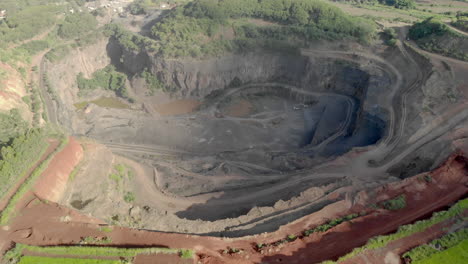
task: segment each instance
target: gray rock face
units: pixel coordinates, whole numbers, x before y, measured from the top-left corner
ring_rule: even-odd
[[[203,60],[183,59],[167,59],[142,53],[134,54],[123,51],[122,56],[122,66],[125,71],[134,74],[147,68],[180,97],[203,97],[218,89],[223,89],[230,86],[236,78],[243,83],[281,82],[290,84],[317,92],[336,92],[346,95],[359,97],[363,95],[368,84],[370,75],[356,64],[344,61],[328,58],[314,58],[298,55],[293,55],[262,53],[253,53],[241,55],[229,55],[222,57]]]

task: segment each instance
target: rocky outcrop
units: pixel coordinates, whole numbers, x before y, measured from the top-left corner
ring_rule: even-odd
[[[203,97],[218,89],[223,89],[232,85],[235,80],[244,83],[283,82],[319,92],[334,92],[357,97],[361,97],[364,93],[370,78],[370,74],[362,69],[359,65],[342,60],[331,58],[312,58],[300,55],[263,53],[253,53],[238,55],[230,55],[202,60],[188,59],[168,59],[143,53],[133,53],[126,51],[121,51],[121,66],[126,72],[134,75],[146,68],[159,78],[164,84],[181,97]]]

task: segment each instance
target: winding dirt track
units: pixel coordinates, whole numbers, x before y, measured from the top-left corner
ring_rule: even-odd
[[[325,57],[355,61],[357,56],[373,61],[375,65],[387,71],[394,77],[391,88],[391,97],[389,101],[390,122],[388,135],[376,146],[347,164],[340,166],[329,166],[325,163],[319,167],[298,172],[282,174],[273,173],[268,176],[281,180],[277,183],[270,184],[262,190],[237,197],[212,201],[216,206],[227,205],[231,206],[242,205],[246,203],[267,197],[275,193],[291,191],[311,180],[330,179],[338,179],[349,176],[372,183],[379,175],[385,175],[385,171],[425,144],[443,135],[448,131],[468,118],[468,111],[463,104],[456,114],[447,114],[447,119],[428,130],[426,134],[422,134],[408,145],[402,152],[392,155],[392,152],[401,141],[406,124],[407,112],[407,98],[411,91],[421,85],[423,79],[422,72],[418,70],[414,79],[408,84],[404,84],[403,74],[391,64],[378,56],[365,53],[323,50],[318,51],[302,50],[303,55]],[[231,89],[220,97],[207,111],[211,113],[215,111],[222,100],[241,91],[257,87],[283,87],[293,92],[315,97],[320,96],[337,96],[346,100],[348,109],[347,117],[337,132],[328,138],[323,144],[339,137],[344,133],[351,119],[354,101],[347,96],[341,95],[305,91],[294,86],[277,83],[264,83],[260,84],[251,84]],[[111,143],[105,143],[108,147],[117,151],[145,153],[155,155],[171,155],[175,156],[183,154],[196,156],[200,154],[157,147],[139,146]],[[179,197],[156,188],[159,193],[153,198],[168,199],[184,208],[188,205],[206,202],[208,198],[217,198],[221,193],[214,193],[188,197]],[[405,38],[400,35],[400,41],[397,46],[409,63],[417,68],[417,64],[401,42]],[[378,166],[370,167],[368,160],[383,160]],[[397,119],[396,113],[401,113]]]

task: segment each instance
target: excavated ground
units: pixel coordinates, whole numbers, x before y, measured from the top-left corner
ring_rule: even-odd
[[[300,55],[266,54],[233,55],[200,61],[188,60],[169,60],[148,57],[143,61],[137,61],[143,54],[130,54],[120,49],[111,39],[72,53],[58,64],[46,63],[50,80],[60,93],[54,107],[58,122],[66,127],[75,135],[91,138],[104,145],[89,149],[74,180],[69,183],[60,202],[110,223],[162,231],[235,237],[274,231],[280,226],[316,211],[335,201],[336,197],[327,196],[332,192],[353,194],[359,191],[435,168],[454,151],[453,140],[441,136],[455,128],[464,128],[468,113],[465,102],[462,65],[429,60],[414,48],[400,43],[394,48],[375,47],[371,49],[354,44],[330,44],[302,50]],[[103,91],[84,98],[77,97],[76,76],[80,71],[89,76],[112,61],[115,56],[123,58],[117,67],[130,76],[131,94],[137,101],[127,109],[106,108],[92,103],[82,110],[74,108],[75,103],[112,95]],[[144,82],[136,73],[145,67],[171,87],[177,87],[177,92],[169,96],[161,92],[149,97]],[[110,176],[118,164],[124,164],[133,177],[124,177],[118,184]],[[135,200],[130,202],[123,200],[127,193],[134,194]],[[81,63],[70,63],[78,56]],[[91,183],[97,188],[87,188]]]

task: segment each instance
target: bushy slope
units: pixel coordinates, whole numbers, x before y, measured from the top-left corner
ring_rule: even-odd
[[[123,34],[122,30],[113,29],[114,35],[125,48],[135,51],[142,47],[148,51],[156,53],[165,57],[196,57],[215,56],[227,52],[238,52],[251,51],[257,48],[268,49],[288,49],[306,46],[311,40],[325,39],[329,40],[350,39],[366,42],[372,38],[374,33],[374,25],[369,21],[349,16],[336,7],[319,0],[232,0],[228,1],[214,0],[196,0],[172,10],[158,23],[153,26],[151,36],[153,41],[139,37]]]
[[[305,45],[309,40],[326,39],[332,40],[339,39],[354,39],[365,41],[370,39],[374,30],[372,26],[363,20],[351,17],[345,14],[339,9],[321,1],[315,0],[233,0],[229,1],[211,0],[197,0],[178,8],[152,28],[152,37],[160,43],[159,51],[170,57],[217,55],[227,50],[236,52],[250,50],[260,46],[267,47],[275,47]],[[260,19],[271,23],[258,23],[252,22],[251,18]]]
[[[430,18],[421,22],[414,24],[409,31],[409,35],[411,39],[415,40],[420,47],[428,51],[438,53],[442,55],[462,60],[468,61],[468,37],[454,31],[449,28],[442,22],[434,18]]]

